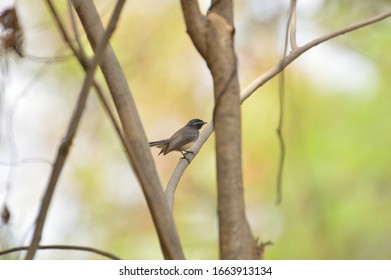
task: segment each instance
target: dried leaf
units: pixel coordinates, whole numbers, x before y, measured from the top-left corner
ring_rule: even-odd
[[[11,215],[9,211],[7,206],[5,205],[4,205],[1,216],[2,223],[5,225],[7,225],[10,219]]]
[[[1,53],[5,52],[14,51],[20,56],[23,57],[22,49],[23,45],[23,32],[21,27],[19,21],[15,7],[13,7],[5,10],[0,13],[0,21],[1,33],[0,37]]]

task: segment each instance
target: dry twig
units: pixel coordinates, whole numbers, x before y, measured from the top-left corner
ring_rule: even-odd
[[[41,205],[37,219],[33,237],[26,256],[26,259],[33,259],[37,250],[38,249],[47,215],[58,179],[61,173],[75,135],[85,107],[88,95],[93,80],[94,74],[110,38],[114,31],[124,4],[124,0],[119,0],[115,8],[107,30],[98,45],[96,49],[94,58],[88,66],[85,79],[82,87],[76,107],[74,111],[66,134],[58,150],[57,156],[53,166],[51,175]]]
[[[113,260],[118,260],[122,259],[108,252],[94,248],[84,246],[68,245],[41,245],[43,246],[38,246],[37,250],[71,250],[82,251],[97,254]],[[27,246],[22,246],[18,247],[14,247],[6,250],[0,251],[0,256],[3,255],[9,254],[14,252],[25,251],[29,249],[29,247]]]

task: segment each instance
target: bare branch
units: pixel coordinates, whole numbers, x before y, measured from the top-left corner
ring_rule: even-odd
[[[298,47],[283,59],[284,68],[286,67],[304,53],[310,49],[316,46],[329,40],[339,36],[353,31],[369,25],[380,21],[386,18],[391,16],[391,10],[385,13],[357,23],[349,26],[328,34],[315,39],[304,45],[300,47]],[[241,92],[241,97],[242,103],[253,93],[260,87],[277,75],[281,70],[278,64],[256,79]]]
[[[297,46],[296,29],[296,15],[297,0],[291,0],[290,9],[290,14],[288,22],[289,28],[290,37],[289,35],[290,40],[290,44],[293,51],[295,49],[299,46]]]
[[[126,145],[132,159],[135,173],[140,182],[150,211],[153,219],[163,253],[166,259],[183,259],[184,256],[172,214],[169,207],[159,180],[156,169],[137,109],[135,105],[124,74],[121,69],[119,62],[110,46],[108,46],[103,56],[100,66],[111,93],[123,128]],[[92,1],[88,0],[78,1],[74,0],[72,1],[93,49],[95,49],[100,39],[104,34],[104,30],[97,11]]]
[[[198,0],[181,0],[181,3],[183,14],[185,20],[187,31],[193,43],[201,55],[204,57],[206,56],[207,48],[205,34],[207,21],[205,17],[201,12],[199,7]]]
[[[72,51],[76,56],[79,60],[84,60],[87,58],[82,56],[82,55],[72,42],[72,40],[61,21],[60,17],[55,8],[51,0],[46,0],[46,2],[54,18],[54,21],[57,25],[64,40],[68,44]],[[87,61],[84,61],[85,67],[87,66]]]
[[[233,8],[233,2],[229,0],[212,0],[211,6],[210,7],[208,11],[208,15],[210,13],[216,13],[226,20],[227,23],[232,26],[234,25]]]
[[[125,141],[122,130],[116,118],[114,111],[101,86],[95,79],[93,82],[93,86],[98,96],[99,101],[100,101],[102,106],[109,118],[117,134],[124,149],[129,162],[132,166],[132,162],[129,155],[129,152],[126,147]]]
[[[108,252],[101,250],[89,247],[84,246],[68,245],[44,245],[46,246],[41,245],[43,246],[38,246],[37,250],[71,250],[82,251],[97,254],[113,260],[120,260],[122,259]],[[24,251],[29,249],[29,246],[21,246],[19,247],[14,247],[6,250],[0,251],[0,256],[3,255],[9,254],[15,252]]]
[[[277,192],[277,198],[276,200],[277,204],[280,204],[282,200],[282,182],[283,170],[285,159],[285,147],[283,135],[282,131],[284,118],[284,108],[285,86],[285,74],[283,60],[287,53],[288,49],[288,42],[290,39],[291,47],[293,50],[297,48],[296,39],[296,0],[291,0],[291,3],[289,13],[289,18],[286,24],[285,37],[281,59],[279,65],[280,70],[279,79],[279,88],[278,92],[279,100],[279,117],[278,126],[276,131],[277,133],[280,150],[280,155],[277,170],[277,182],[276,186]]]
[[[87,58],[86,52],[84,50],[81,40],[79,31],[77,27],[76,21],[74,13],[72,6],[71,0],[67,0],[67,6],[72,28],[75,35],[76,42],[80,51],[82,57]],[[69,44],[70,44],[69,40],[68,43]],[[60,21],[57,22],[60,23]],[[65,29],[64,30],[65,32]]]
[[[216,131],[216,150],[219,230],[220,254],[221,259],[257,259],[257,245],[252,235],[245,213],[242,173],[241,142],[241,122],[239,90],[239,82],[237,70],[237,60],[234,45],[233,4],[232,0],[213,0],[206,17],[199,15],[195,1],[181,0],[182,8],[188,32],[196,48],[205,60],[213,78],[215,103],[213,121]],[[172,204],[175,187],[167,189],[166,194]]]
[[[94,80],[94,86],[96,90],[100,100],[108,114],[111,121],[119,136],[124,148],[125,148],[128,160],[132,167],[134,166],[130,157],[130,153],[125,141],[122,131],[117,121],[111,108],[110,107],[109,103],[105,97],[101,88],[98,83]],[[69,38],[70,38],[62,24],[54,8],[51,4],[49,0],[49,5],[51,8],[52,12],[57,19],[56,21],[60,28],[60,31],[64,34],[63,36],[68,44],[72,47],[72,43]],[[82,53],[83,48],[80,43],[79,47],[81,51],[79,51],[75,48],[72,48],[73,51],[83,68],[87,70],[88,61],[86,57]],[[115,79],[111,80],[115,83]]]
[[[277,191],[276,204],[280,204],[282,200],[282,182],[283,170],[285,159],[285,146],[282,129],[283,129],[284,115],[284,108],[285,86],[285,73],[282,69],[279,76],[279,119],[278,123],[277,132],[278,139],[280,150],[280,155],[277,170],[277,182],[276,187]]]
[[[58,179],[61,173],[69,152],[69,150],[75,135],[85,107],[88,95],[96,69],[110,38],[114,31],[125,1],[123,0],[119,0],[115,8],[107,30],[101,40],[96,50],[95,55],[88,68],[86,75],[79,97],[76,108],[73,114],[65,137],[58,150],[57,157],[53,166],[51,175],[43,198],[38,216],[36,221],[36,225],[31,243],[25,259],[33,259],[38,248],[48,211]]]
[[[89,61],[85,53],[83,46],[81,42],[79,33],[77,29],[73,13],[69,6],[69,11],[71,18],[72,23],[72,27],[74,30],[78,48],[75,47],[71,39],[54,6],[50,0],[46,0],[49,7],[57,25],[65,41],[71,49],[74,54],[85,71],[87,71]],[[129,155],[129,151],[127,150],[122,131],[108,100],[107,101],[106,95],[98,82],[94,79],[93,86],[97,93],[100,102],[107,113],[111,122],[117,133],[126,152],[126,154],[130,164],[132,164]],[[68,3],[72,3],[69,0]]]
[[[315,46],[318,45],[343,34],[354,31],[361,28],[380,21],[391,16],[391,11],[385,13],[357,23],[320,37],[300,47],[298,47],[283,59],[283,69],[281,69],[280,64],[276,65],[251,83],[240,93],[240,98],[242,103],[248,99],[254,92],[281,72],[286,67],[304,53]],[[184,172],[191,161],[195,157],[189,157],[189,162],[182,160],[178,163],[171,177],[166,189],[167,196],[170,200],[170,204],[174,204],[174,193]],[[200,135],[197,141],[190,150],[195,155],[197,155],[203,145],[214,131],[213,122],[208,122],[208,124]]]
[[[189,161],[185,160],[180,160],[167,185],[166,191],[166,197],[169,204],[172,210],[174,206],[174,201],[175,193],[176,189],[183,174],[189,164],[198,153],[202,146],[213,132],[214,128],[213,122],[209,122],[207,126],[199,136],[197,141],[190,150],[193,153],[188,153],[186,156]]]

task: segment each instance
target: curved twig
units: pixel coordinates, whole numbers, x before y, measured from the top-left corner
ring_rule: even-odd
[[[74,250],[87,252],[97,254],[113,260],[120,260],[122,259],[113,254],[108,252],[90,247],[83,246],[69,245],[44,245],[46,246],[41,245],[43,246],[38,246],[38,250]],[[6,250],[0,251],[0,256],[3,255],[9,254],[14,252],[25,251],[29,249],[29,246],[21,246],[19,247],[14,247]]]
[[[288,49],[288,41],[290,41],[291,47],[293,51],[297,48],[296,37],[296,8],[297,0],[291,0],[289,16],[286,26],[285,35],[284,45],[282,54],[279,66],[280,66],[279,83],[278,95],[279,97],[279,115],[278,126],[276,131],[277,133],[280,150],[280,155],[278,164],[277,168],[276,191],[277,195],[276,199],[276,203],[280,204],[282,200],[282,181],[283,171],[285,160],[285,144],[283,134],[284,112],[285,86],[285,72],[283,62],[283,58],[287,55]]]

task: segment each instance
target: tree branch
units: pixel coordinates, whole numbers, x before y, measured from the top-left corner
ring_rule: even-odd
[[[258,259],[256,242],[252,236],[245,214],[242,174],[241,141],[241,121],[239,92],[239,82],[237,70],[237,60],[234,48],[233,0],[213,0],[206,17],[199,14],[197,1],[181,0],[182,10],[189,35],[199,53],[203,56],[213,77],[215,103],[213,121],[216,131],[216,152],[217,174],[220,257],[224,259]],[[166,194],[172,204],[174,187],[167,189]]]
[[[296,49],[299,46],[297,46],[296,27],[296,14],[297,16],[296,10],[297,4],[297,0],[291,0],[290,7],[290,14],[288,22],[288,28],[290,43],[292,50]],[[284,53],[284,57],[285,55],[287,53]]]
[[[70,36],[60,18],[51,0],[46,0],[47,3],[58,27],[65,41],[68,45],[84,70],[87,71],[89,61],[85,53],[76,24],[73,13],[71,9],[72,8],[70,0],[68,0],[70,7],[68,7],[71,19],[73,31],[74,31],[78,48],[75,47],[73,43]],[[126,147],[125,142],[121,128],[110,105],[102,88],[98,82],[94,78],[93,84],[99,100],[104,110],[107,114],[126,152],[127,158],[130,164],[133,165],[129,156],[129,152]]]
[[[291,63],[304,53],[314,47],[320,44],[339,36],[367,26],[380,21],[386,18],[391,16],[391,11],[381,14],[349,26],[336,31],[325,35],[313,40],[302,46],[298,47],[294,50],[282,60],[285,69],[290,63]],[[281,70],[278,64],[256,79],[245,88],[241,93],[241,98],[242,102],[243,102],[260,87],[273,78],[278,75]]]
[[[214,127],[213,122],[209,122],[205,128],[202,133],[200,133],[199,137],[195,144],[194,144],[190,150],[192,152],[186,154],[188,161],[186,159],[180,160],[168,183],[165,191],[167,200],[170,207],[173,211],[174,206],[175,192],[182,176],[189,164],[194,158],[198,153],[202,146],[214,131]]]
[[[68,245],[47,245],[43,246],[42,244],[42,246],[38,246],[37,250],[72,250],[88,252],[100,255],[113,260],[120,260],[122,259],[108,252],[101,250],[89,247],[84,246]],[[15,252],[24,251],[29,249],[29,246],[21,246],[19,247],[14,247],[6,250],[0,251],[0,256],[3,255],[9,254]]]
[[[285,34],[285,38],[281,58],[279,65],[280,69],[279,80],[279,95],[279,117],[278,126],[276,131],[277,133],[280,150],[280,155],[277,170],[277,182],[276,186],[277,192],[276,203],[280,204],[282,200],[282,182],[283,170],[285,159],[285,146],[282,129],[283,129],[284,113],[285,86],[285,74],[283,62],[283,59],[286,55],[288,51],[288,40],[291,44],[291,47],[293,50],[297,48],[296,37],[296,0],[291,0],[289,12],[289,17],[286,24]]]
[[[82,57],[87,58],[87,56],[82,44],[79,31],[77,27],[76,21],[72,4],[70,0],[66,0],[67,2],[67,7],[71,24],[75,39]],[[72,42],[65,40],[68,42],[68,45],[72,44],[70,43]],[[61,21],[57,20],[58,23],[61,24]],[[65,32],[65,27],[64,30],[63,32]]]
[[[186,24],[187,32],[192,40],[199,53],[204,57],[207,55],[207,50],[205,34],[206,30],[207,21],[204,15],[201,13],[198,2],[197,0],[181,0],[181,5],[183,14]]]
[[[86,75],[79,97],[76,108],[73,114],[66,134],[58,150],[57,157],[53,166],[49,182],[43,198],[38,216],[36,221],[36,225],[31,243],[27,252],[26,259],[33,259],[38,248],[48,211],[55,189],[59,177],[61,173],[69,152],[70,147],[75,136],[85,107],[88,95],[96,69],[110,38],[114,31],[121,11],[124,4],[124,0],[119,0],[115,8],[107,30],[101,40],[96,50],[95,55],[88,68]]]
[[[102,58],[100,66],[113,99],[123,128],[126,147],[130,154],[133,164],[135,173],[141,184],[159,239],[162,250],[166,259],[183,259],[184,256],[172,214],[169,207],[160,183],[145,133],[125,77],[122,71],[119,63],[111,47],[108,46]],[[97,11],[91,0],[85,0],[81,1],[71,0],[74,6],[93,49],[95,49],[100,39],[104,34],[104,30]]]

